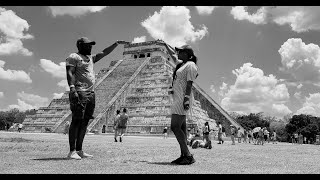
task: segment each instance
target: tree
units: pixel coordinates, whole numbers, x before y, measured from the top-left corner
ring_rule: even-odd
[[[300,133],[304,136],[307,137],[308,140],[314,141],[316,135],[319,134],[319,130],[320,124],[319,125],[320,118],[309,115],[302,114],[298,115],[293,115],[289,122],[286,126],[285,128],[288,135],[288,139],[290,138],[289,135],[290,136],[294,133]]]
[[[256,127],[265,127],[269,128],[270,122],[269,122],[265,120],[264,121],[264,117],[262,112],[258,113],[251,113],[248,115],[242,115],[235,119],[240,125],[246,129],[252,129]]]

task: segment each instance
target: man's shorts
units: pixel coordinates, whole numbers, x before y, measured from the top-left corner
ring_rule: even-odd
[[[77,91],[79,98],[74,97],[70,92],[69,94],[70,108],[72,112],[72,117],[76,119],[94,119],[93,115],[95,107],[95,93],[92,91]]]

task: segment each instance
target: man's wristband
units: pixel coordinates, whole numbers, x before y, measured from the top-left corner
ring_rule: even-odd
[[[190,95],[185,95],[184,97],[190,98]]]
[[[74,88],[76,87],[74,85],[70,85],[69,87],[71,90],[72,86]]]

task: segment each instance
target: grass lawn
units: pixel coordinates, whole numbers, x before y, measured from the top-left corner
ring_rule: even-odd
[[[166,139],[159,137],[129,136],[125,136],[123,142],[114,142],[112,135],[86,135],[83,146],[84,151],[95,156],[94,157],[80,160],[70,160],[66,158],[69,150],[68,139],[67,135],[51,133],[24,133],[0,131],[0,174],[190,174],[297,174],[320,174],[320,146],[304,144],[300,145],[293,145],[289,143],[280,143],[276,144],[268,143],[262,146],[258,145],[239,143],[232,145],[230,141],[225,141],[225,144],[220,145],[213,141],[213,148],[209,150],[201,148],[190,150],[196,160],[195,164],[182,166],[169,164],[170,162],[180,156],[180,151],[178,143],[174,137],[170,137]]]

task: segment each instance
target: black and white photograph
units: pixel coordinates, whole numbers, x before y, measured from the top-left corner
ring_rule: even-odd
[[[0,174],[319,174],[320,164],[320,18],[320,6],[138,6],[18,6],[0,6]]]

